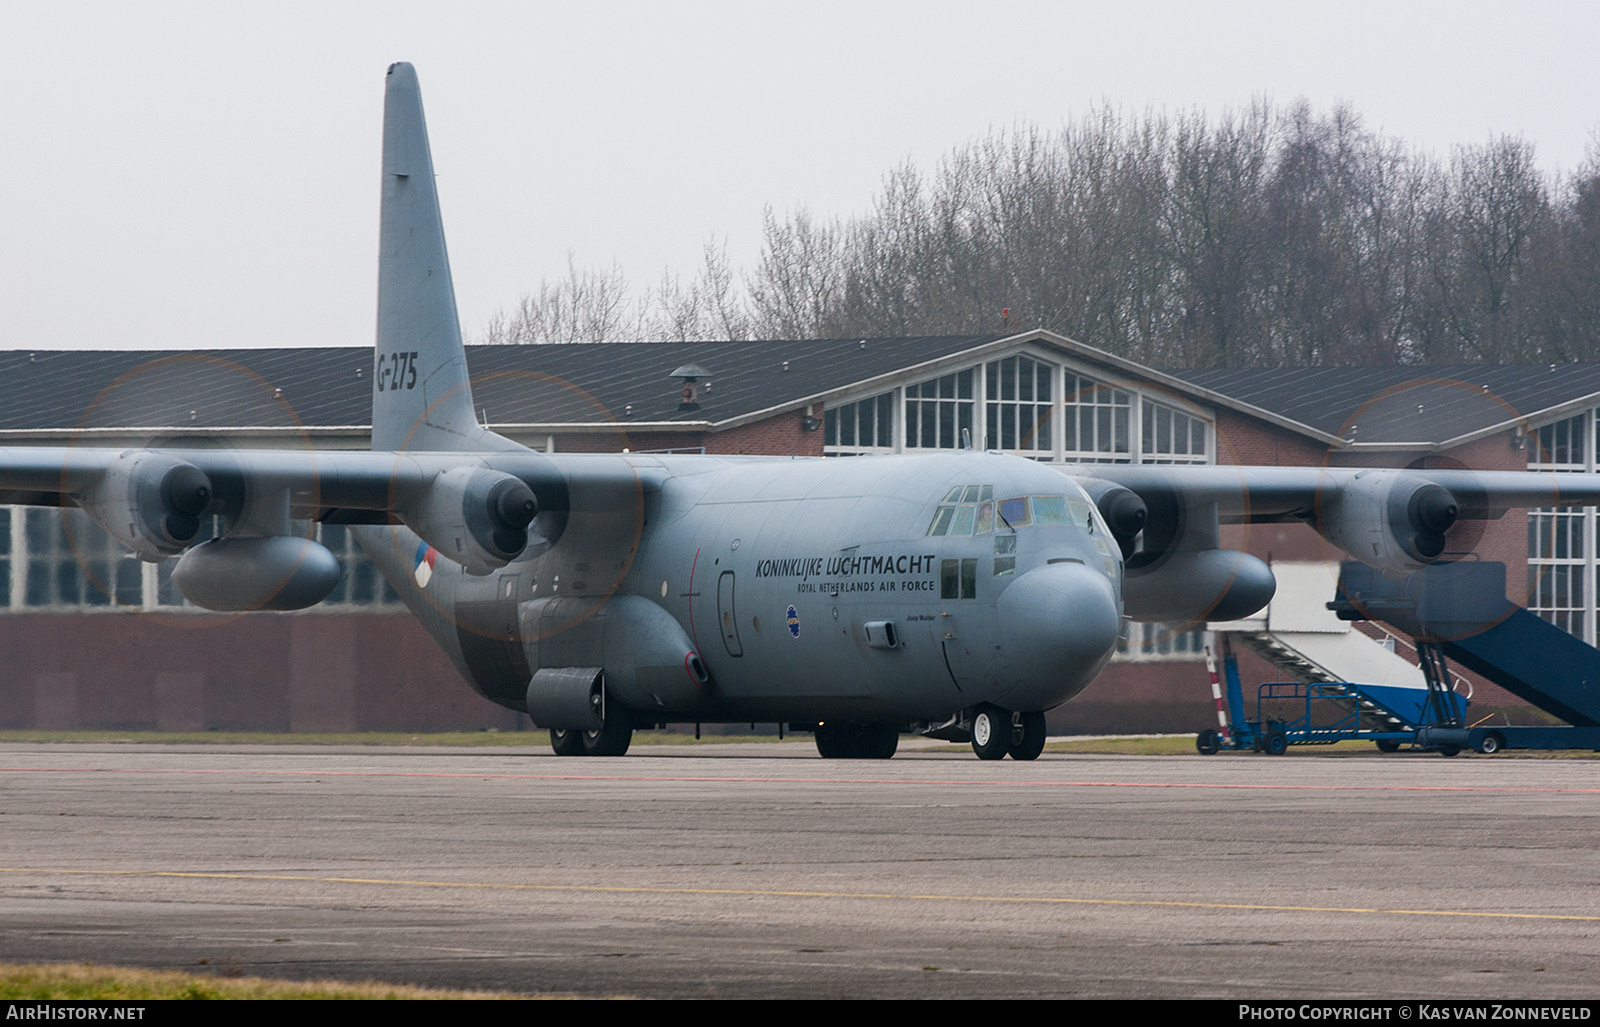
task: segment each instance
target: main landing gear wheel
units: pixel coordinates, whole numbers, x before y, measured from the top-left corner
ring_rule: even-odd
[[[620,717],[615,720],[608,720],[599,731],[585,731],[581,735],[584,754],[590,756],[624,756],[630,747],[633,730],[632,724]]]
[[[856,758],[867,759],[891,759],[897,750],[900,731],[897,726],[891,725],[863,725],[858,736]]]
[[[1213,755],[1220,751],[1221,745],[1221,733],[1214,729],[1209,729],[1198,733],[1196,740],[1196,747],[1198,752],[1203,755]]]
[[[864,724],[845,722],[819,724],[815,732],[815,741],[820,757],[827,759],[890,759],[896,753],[900,731],[896,724]]]
[[[1042,752],[1046,738],[1046,726],[1045,717],[1042,712],[1022,713],[1020,726],[1013,729],[1010,757],[1015,760],[1035,760]]]
[[[1007,755],[1011,747],[1012,727],[1009,714],[995,706],[982,706],[974,713],[972,724],[972,748],[979,758],[985,760],[1000,760]]]
[[[566,730],[553,728],[549,730],[551,746],[555,754],[559,756],[575,756],[584,755],[583,732],[574,729]]]
[[[819,724],[814,733],[815,742],[819,755],[825,759],[835,759],[848,758],[850,754],[851,733],[847,730],[851,725],[833,724]]]

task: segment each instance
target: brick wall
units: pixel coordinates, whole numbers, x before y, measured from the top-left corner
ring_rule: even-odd
[[[637,452],[644,451],[692,449],[705,445],[705,432],[627,432],[620,427],[613,432],[559,434],[555,436],[555,448],[557,453],[616,453],[626,449]]]
[[[20,614],[0,617],[0,650],[8,655],[0,674],[0,728],[324,731],[514,730],[531,726],[526,717],[488,703],[472,691],[414,618],[407,614],[254,614],[245,616],[106,613],[102,614]]]
[[[1275,466],[1318,466],[1328,464],[1328,452],[1325,446],[1305,437],[1260,420],[1227,409],[1218,409],[1216,421],[1217,442],[1216,463],[1230,465]]]
[[[804,430],[802,411],[793,411],[718,432],[629,432],[621,425],[615,431],[556,434],[556,452],[590,453],[619,452],[625,448],[635,451],[704,448],[707,453],[726,454],[822,456],[824,435],[820,429],[809,431]]]
[[[705,439],[707,453],[818,456],[823,456],[824,433],[820,430],[804,431],[802,412],[794,411],[724,431],[710,434]]]

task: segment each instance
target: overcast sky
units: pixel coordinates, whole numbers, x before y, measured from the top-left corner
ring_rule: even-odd
[[[763,205],[846,215],[866,208],[885,170],[909,156],[927,168],[955,144],[1023,120],[1051,128],[1098,103],[1219,113],[1263,95],[1281,103],[1303,96],[1320,109],[1346,99],[1375,127],[1437,152],[1506,132],[1532,140],[1546,169],[1573,170],[1600,128],[1600,3],[1559,3],[1064,3],[535,3],[93,4],[0,0],[0,349],[370,345],[374,318],[379,144],[384,68],[395,59],[414,62],[421,78],[464,328],[469,334],[543,278],[563,275],[569,252],[582,264],[619,263],[639,286],[670,266],[692,275],[707,236],[725,237],[737,266],[755,261]]]

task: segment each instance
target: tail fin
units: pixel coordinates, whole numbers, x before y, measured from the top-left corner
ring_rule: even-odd
[[[483,448],[486,434],[475,416],[417,76],[410,63],[395,63],[387,71],[383,144],[378,306],[372,405],[372,449],[454,451]]]

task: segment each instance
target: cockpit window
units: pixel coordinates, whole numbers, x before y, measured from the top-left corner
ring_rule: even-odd
[[[966,485],[951,488],[936,511],[927,531],[928,536],[968,536],[993,530],[993,485]]]
[[[1034,515],[1037,523],[1042,525],[1082,523],[1069,518],[1066,497],[1050,496],[1041,496],[1032,498]]]
[[[1086,528],[1091,532],[1095,531],[1095,525],[1090,510],[1089,504],[1081,500],[1059,496],[1032,496],[1034,523],[1043,525],[1048,524],[1064,524]]]
[[[1002,500],[999,504],[999,515],[1005,525],[1015,529],[1033,523],[1030,508],[1030,502],[1028,497],[1015,498]]]
[[[1009,498],[993,502],[993,486],[957,486],[950,489],[937,509],[927,531],[928,536],[961,536],[982,535],[994,530],[1012,530],[1031,525],[1066,525],[1084,528],[1092,535],[1099,532],[1098,522],[1089,503],[1082,500],[1058,495]]]

